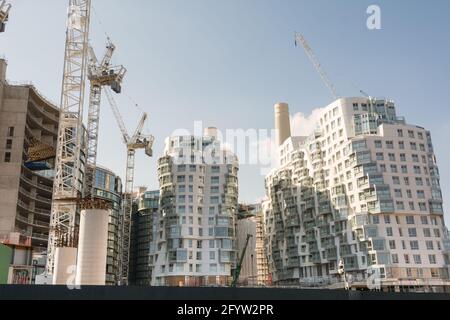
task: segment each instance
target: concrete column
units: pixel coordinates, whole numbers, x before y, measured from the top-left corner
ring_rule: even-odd
[[[53,277],[53,285],[74,285],[74,278],[75,270],[77,262],[77,248],[57,248],[55,252],[55,257]]]
[[[109,210],[85,210],[81,212],[80,227],[80,232],[77,265],[76,280],[76,285],[105,285],[106,275],[107,252],[108,236]]]
[[[289,138],[291,137],[291,127],[290,122],[289,105],[285,103],[279,103],[274,106],[275,112],[275,129],[277,133],[277,145],[280,146]]]

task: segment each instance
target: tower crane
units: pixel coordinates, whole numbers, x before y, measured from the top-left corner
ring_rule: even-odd
[[[126,178],[125,183],[124,202],[122,207],[123,211],[121,219],[121,224],[122,228],[121,232],[122,244],[122,251],[120,267],[122,279],[122,284],[128,284],[129,259],[131,223],[132,207],[132,196],[134,184],[135,160],[136,150],[143,149],[148,157],[153,157],[153,149],[154,137],[149,135],[145,135],[142,133],[145,123],[149,116],[144,112],[140,121],[132,137],[128,133],[118,107],[108,87],[105,92],[120,130],[127,149]]]
[[[0,33],[4,32],[5,30],[5,24],[8,20],[9,16],[9,12],[11,8],[11,4],[7,3],[6,0],[2,0],[0,3]]]
[[[82,160],[86,142],[83,125],[83,106],[87,65],[91,9],[91,0],[69,0],[69,6],[68,10],[64,65],[60,111],[60,117],[56,155],[55,172],[52,207],[51,212],[46,274],[53,274],[57,248],[77,247],[77,230],[79,207],[76,200],[83,195],[83,164]],[[54,284],[58,284],[54,277]]]
[[[340,97],[334,85],[331,81],[326,73],[323,69],[322,66],[314,52],[302,34],[295,32],[295,46],[302,45],[306,53],[313,64],[316,70],[324,83],[330,91],[334,99],[339,99]]]
[[[231,285],[232,287],[236,287],[239,279],[243,264],[243,263],[245,256],[250,240],[253,236],[252,234],[248,234],[246,239],[246,243],[243,250],[239,261],[233,275],[233,280]]]
[[[110,87],[116,93],[121,93],[121,85],[127,70],[122,66],[110,66],[111,59],[116,48],[109,38],[106,47],[106,52],[101,62],[98,61],[93,48],[89,45],[89,55],[88,78],[90,82],[90,94],[89,101],[88,124],[87,128],[88,138],[87,161],[85,188],[85,198],[93,197],[93,184],[95,169],[97,162],[97,157],[99,130],[100,112],[102,89],[104,87]]]

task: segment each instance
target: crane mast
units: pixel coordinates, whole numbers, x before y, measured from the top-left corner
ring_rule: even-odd
[[[299,33],[295,33],[295,42],[296,46],[301,45],[302,45],[306,53],[313,64],[316,70],[324,83],[330,91],[334,99],[339,99],[340,97],[334,85],[331,81],[326,73],[323,69],[322,66],[314,52],[303,35]]]
[[[238,262],[236,269],[233,275],[233,280],[231,285],[232,287],[236,287],[239,279],[243,264],[243,263],[245,256],[250,240],[253,236],[254,235],[248,234],[246,239],[246,243],[244,247],[239,261]]]
[[[121,215],[120,224],[122,226],[120,238],[121,238],[121,250],[122,250],[119,269],[122,277],[122,284],[128,284],[129,268],[130,235],[131,229],[132,201],[134,182],[135,162],[136,150],[140,149],[144,149],[147,156],[152,157],[153,154],[152,149],[155,137],[143,135],[142,132],[144,125],[148,118],[148,114],[144,113],[132,137],[130,137],[125,127],[123,119],[110,91],[106,88],[105,92],[123,137],[124,142],[127,148],[126,176],[125,185],[125,190],[123,198],[123,203],[122,207],[123,211]]]
[[[8,20],[9,16],[9,12],[12,6],[10,5],[12,4],[7,3],[6,0],[1,0],[0,5],[0,33],[4,32],[5,30],[5,24]]]
[[[99,64],[92,47],[89,47],[89,67],[88,78],[90,82],[90,89],[89,106],[87,131],[88,135],[88,145],[87,164],[85,188],[85,197],[93,197],[93,183],[96,165],[97,165],[97,158],[99,130],[102,87],[111,87],[114,92],[121,93],[121,85],[127,70],[122,66],[111,67],[110,64],[115,48],[116,48],[109,39],[106,48],[106,52],[100,64]]]
[[[83,105],[85,90],[85,78],[86,78],[91,7],[91,0],[69,0],[64,65],[60,111],[60,119],[57,145],[53,197],[50,224],[47,264],[46,268],[47,274],[53,274],[55,254],[57,247],[77,247],[77,229],[79,208],[76,200],[82,196],[85,165],[84,161],[86,140],[83,125]]]

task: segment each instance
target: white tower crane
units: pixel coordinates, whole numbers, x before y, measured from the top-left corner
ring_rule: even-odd
[[[11,8],[11,4],[7,3],[6,0],[2,0],[0,3],[0,33],[4,32],[5,30],[5,24],[8,20],[9,16],[9,12]]]
[[[130,234],[131,230],[132,201],[134,182],[135,160],[136,150],[143,148],[147,156],[152,157],[153,155],[153,149],[154,137],[149,135],[144,135],[142,131],[148,116],[145,111],[132,137],[130,137],[125,126],[123,119],[110,91],[106,88],[105,92],[123,137],[123,140],[127,148],[126,176],[123,209],[122,219],[121,224],[122,228],[121,232],[122,244],[122,253],[120,267],[122,278],[122,284],[128,284],[129,266]]]
[[[80,198],[83,192],[84,168],[85,164],[83,162],[86,140],[83,125],[83,105],[85,90],[85,82],[87,66],[89,30],[90,26],[91,0],[69,0],[64,65],[60,111],[60,117],[56,157],[53,197],[50,225],[46,273],[52,275],[54,270],[55,256],[58,247],[77,247],[77,227],[78,221],[77,217],[79,209],[76,200]]]
[[[295,35],[295,43],[297,47],[300,43],[302,45],[306,53],[313,64],[316,70],[319,74],[322,80],[327,87],[330,91],[334,99],[339,99],[340,97],[334,85],[331,81],[326,73],[323,69],[321,64],[318,59],[311,47],[309,45],[307,41],[302,34],[296,32]]]
[[[87,128],[88,136],[88,146],[87,163],[85,189],[86,197],[93,197],[92,189],[95,170],[97,163],[97,157],[99,130],[100,112],[102,87],[110,87],[115,93],[121,93],[121,85],[127,70],[122,66],[110,66],[111,60],[116,47],[109,39],[106,48],[106,52],[100,64],[92,47],[89,47],[89,57],[88,78],[90,81],[90,92],[89,103],[88,124]]]

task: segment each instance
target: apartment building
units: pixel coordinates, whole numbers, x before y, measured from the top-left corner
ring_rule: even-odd
[[[160,188],[160,210],[158,220],[155,221],[158,233],[154,243],[156,252],[151,258],[152,285],[183,286],[208,286],[225,285],[230,282],[236,262],[236,223],[238,208],[238,162],[237,157],[225,149],[217,137],[217,129],[208,128],[203,137],[187,136],[169,137],[166,141],[165,155],[158,160],[158,172]]]
[[[13,249],[13,255],[10,276],[11,283],[30,283],[32,276],[32,256],[46,251],[48,239],[53,183],[54,170],[54,161],[58,130],[59,112],[57,106],[50,102],[32,85],[12,85],[6,81],[6,72],[7,64],[5,60],[0,59],[0,242],[7,245]]]
[[[157,224],[153,222],[158,219],[159,209],[159,200],[160,190],[155,191],[146,191],[143,193],[136,199],[132,217],[130,245],[130,270],[129,281],[130,285],[145,286],[149,286],[151,283],[150,256],[155,254],[155,247],[153,239],[156,239],[157,235]]]
[[[254,205],[240,205],[237,226],[237,235],[238,255],[239,259],[241,258],[247,241],[247,236],[251,235],[244,257],[239,280],[239,285],[252,287],[269,285],[269,276],[267,259],[264,242],[265,238],[264,231],[264,219],[262,213],[262,209],[260,204]]]
[[[446,232],[439,175],[430,132],[421,127],[408,124],[405,119],[397,116],[394,101],[363,98],[343,98],[322,109],[315,132],[306,137],[294,137],[290,135],[289,110],[287,104],[280,104],[275,107],[279,147],[280,166],[266,177],[267,200],[263,204],[267,231],[266,245],[271,273],[275,284],[285,285],[324,286],[343,281],[338,274],[338,265],[341,260],[353,286],[371,287],[371,281],[378,285],[380,280],[383,290],[444,290],[449,283],[448,263],[445,259]]]

